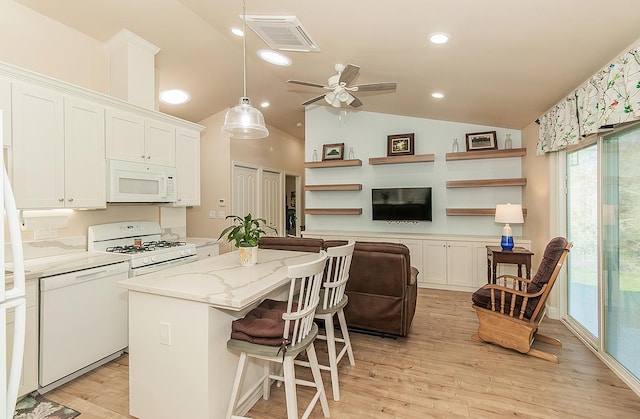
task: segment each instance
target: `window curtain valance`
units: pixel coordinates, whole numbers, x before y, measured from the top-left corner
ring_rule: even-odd
[[[563,100],[539,118],[540,127],[537,148],[537,155],[562,149],[569,145],[578,143],[587,136],[598,132],[603,128],[609,128],[616,124],[640,120],[640,44],[617,58],[614,62],[597,73]]]

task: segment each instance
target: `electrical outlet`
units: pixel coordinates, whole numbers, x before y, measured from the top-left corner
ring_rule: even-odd
[[[226,206],[226,202],[224,198],[219,198],[219,205],[220,207],[224,207]]]
[[[216,218],[216,211],[209,211],[209,218],[214,219]]]
[[[171,346],[171,327],[170,323],[164,322],[160,322],[160,344],[165,344],[163,345]]]

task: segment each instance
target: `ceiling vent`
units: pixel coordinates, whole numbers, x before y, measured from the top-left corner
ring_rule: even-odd
[[[319,48],[303,27],[297,17],[293,16],[276,16],[254,15],[246,15],[246,24],[273,49],[290,51],[313,52],[321,51]]]

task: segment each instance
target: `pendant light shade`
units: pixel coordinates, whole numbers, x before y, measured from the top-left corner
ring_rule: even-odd
[[[257,139],[267,137],[269,132],[265,125],[265,121],[261,112],[252,106],[248,97],[241,97],[239,104],[230,109],[226,114],[223,128],[224,132],[230,134],[232,138],[247,139]]]
[[[225,121],[222,127],[223,132],[229,134],[231,138],[244,139],[258,139],[267,137],[270,133],[266,127],[263,115],[259,110],[251,106],[251,102],[246,93],[246,44],[245,5],[243,0],[243,95],[240,99],[239,104],[228,110],[225,117]]]

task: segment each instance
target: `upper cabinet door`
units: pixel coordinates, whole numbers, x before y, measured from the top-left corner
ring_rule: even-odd
[[[13,163],[13,186],[17,207],[22,209],[37,208],[58,208],[64,206],[64,166],[63,95],[53,90],[41,87],[16,83],[12,85]]]
[[[65,206],[69,208],[106,208],[105,142],[105,112],[104,107],[94,103],[66,96],[65,104]]]
[[[176,144],[175,140],[176,136],[176,128],[168,124],[153,120],[147,118],[145,126],[145,153],[147,163],[151,164],[175,167],[176,163]]]
[[[146,162],[145,145],[145,122],[144,118],[129,112],[121,111],[113,109],[107,109],[105,114],[106,136],[106,158],[111,159],[122,160],[136,162]]]
[[[200,205],[200,134],[196,131],[179,128],[176,131],[176,156],[177,198],[176,206],[196,206]]]

